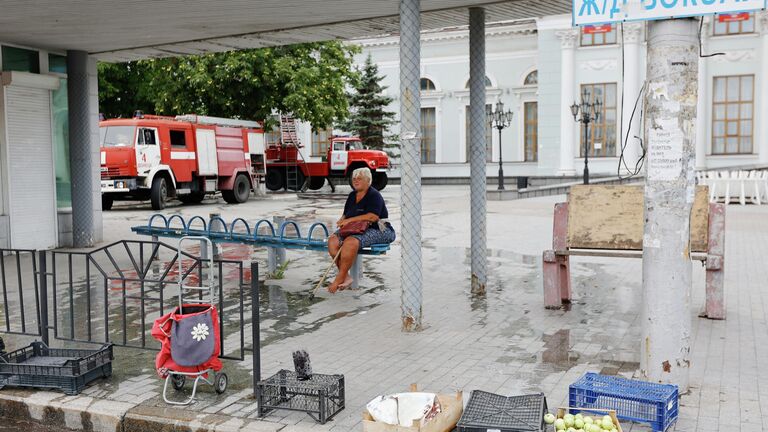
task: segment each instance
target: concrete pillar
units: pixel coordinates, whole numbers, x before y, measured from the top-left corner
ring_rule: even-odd
[[[561,116],[560,120],[561,124],[560,139],[560,161],[559,174],[566,176],[575,175],[574,160],[574,151],[575,147],[574,138],[575,127],[576,123],[573,118],[570,107],[576,99],[577,95],[575,89],[575,68],[574,64],[575,48],[576,43],[579,33],[579,29],[570,29],[568,30],[558,31],[556,34],[561,43]]]
[[[623,175],[634,173],[642,154],[641,142],[635,136],[641,137],[641,118],[642,106],[640,102],[635,110],[635,103],[638,99],[642,81],[640,71],[641,67],[640,58],[640,48],[643,41],[642,37],[644,24],[638,23],[626,23],[624,27],[623,35],[624,39],[624,69],[623,90],[624,98],[622,118],[621,140],[620,144],[623,148],[624,160],[620,168]],[[631,116],[634,110],[634,117]]]
[[[94,190],[96,183],[92,165],[92,148],[91,135],[92,123],[98,120],[91,117],[89,101],[90,86],[88,70],[89,58],[87,53],[83,51],[67,51],[67,65],[69,134],[72,210],[73,236],[73,247],[78,248],[90,247],[94,245]]]
[[[471,198],[470,202],[471,220],[471,292],[478,294],[485,293],[487,278],[486,206],[486,118],[485,107],[486,103],[485,84],[485,11],[481,8],[469,8],[469,40],[470,74],[469,82],[470,96],[469,112],[470,116],[470,154]]]
[[[707,69],[708,63],[708,59],[700,56],[698,64],[698,94],[697,117],[696,140],[696,150],[695,165],[696,169],[706,169],[706,156],[708,152],[708,125],[712,125],[707,120],[707,105],[709,100],[707,91],[709,82]],[[702,52],[708,53],[707,47],[709,30],[709,19],[705,17],[701,33],[701,40]]]
[[[641,356],[641,372],[648,381],[678,384],[681,393],[687,392],[691,358],[690,353],[692,324],[690,302],[692,263],[690,259],[690,215],[695,192],[694,153],[696,125],[698,53],[698,19],[689,18],[649,22],[647,73],[646,113],[644,125],[649,151],[644,203],[646,220],[644,228],[643,249],[643,288]]]
[[[764,164],[768,162],[768,12],[763,11],[758,13],[760,19],[761,31],[761,52],[760,56],[761,62],[761,68],[757,84],[759,91],[758,99],[760,102],[760,121],[756,122],[759,132],[757,136],[758,140],[753,144],[758,148],[754,149],[759,152],[759,162]]]
[[[421,184],[420,72],[420,0],[400,0],[399,8],[400,28],[400,122],[401,156],[401,265],[401,307],[402,329],[406,331],[417,331],[422,329],[422,290],[421,211],[422,207]]]

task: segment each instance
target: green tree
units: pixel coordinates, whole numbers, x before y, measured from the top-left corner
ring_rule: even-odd
[[[369,54],[360,74],[359,79],[354,82],[354,91],[348,95],[350,110],[349,118],[339,124],[339,128],[357,135],[361,138],[364,145],[370,148],[388,151],[397,145],[392,143],[396,137],[387,134],[389,127],[394,124],[395,113],[386,110],[393,98],[385,95],[384,91],[388,87],[380,85],[383,78],[379,73],[378,66],[374,64]]]
[[[106,118],[129,117],[137,110],[148,112],[154,112],[154,102],[148,93],[149,85],[153,72],[146,62],[130,62],[121,64],[98,63],[99,97],[100,112],[104,114]]]
[[[189,113],[243,119],[269,119],[273,111],[289,113],[320,128],[325,127],[345,118],[349,109],[345,91],[346,86],[357,78],[357,72],[352,65],[353,55],[359,51],[358,47],[335,42],[323,42],[212,54],[140,61],[137,70],[142,70],[143,78],[119,84],[134,85],[132,89],[139,99],[129,101],[140,103],[144,97],[151,102],[152,108],[145,111],[169,115]],[[115,105],[108,92],[100,95],[102,106]],[[119,110],[126,115],[138,108],[122,104]],[[129,63],[112,67],[132,69],[134,65]]]

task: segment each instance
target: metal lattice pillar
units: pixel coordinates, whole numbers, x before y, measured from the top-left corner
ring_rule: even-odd
[[[696,116],[698,91],[697,74],[699,55],[698,20],[690,18],[653,22],[649,24],[647,72],[648,88],[646,96],[645,134],[648,147],[648,163],[645,190],[645,219],[643,243],[643,290],[641,356],[641,371],[648,381],[678,384],[680,393],[687,392],[691,358],[690,352],[692,322],[690,305],[692,270],[690,255],[690,216],[695,194],[695,167]]]
[[[92,167],[91,122],[95,120],[91,118],[89,98],[88,53],[81,51],[67,51],[67,76],[69,135],[69,154],[71,177],[72,221],[73,237],[73,246],[77,248],[90,247],[94,245],[94,176]]]
[[[469,41],[470,75],[469,83],[470,95],[470,167],[471,185],[470,189],[471,199],[471,291],[476,294],[485,293],[487,278],[486,208],[486,116],[485,107],[486,103],[485,84],[485,11],[481,8],[469,8]]]
[[[400,0],[400,79],[401,107],[400,118],[401,158],[401,280],[401,309],[402,327],[404,331],[419,331],[422,326],[422,290],[421,211],[422,207],[421,187],[420,68],[420,0]]]

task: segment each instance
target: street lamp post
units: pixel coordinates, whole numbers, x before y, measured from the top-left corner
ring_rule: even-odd
[[[570,107],[575,121],[584,124],[584,161],[583,184],[589,184],[588,154],[589,150],[589,135],[588,133],[589,123],[599,121],[602,110],[602,102],[596,96],[593,100],[585,88],[582,95],[581,104],[575,103]]]
[[[495,111],[493,111],[489,105],[487,109],[487,113],[490,125],[498,130],[499,136],[499,161],[498,184],[498,190],[505,190],[504,184],[502,142],[502,130],[511,124],[513,114],[510,110],[504,111],[504,105],[502,101],[497,102]]]

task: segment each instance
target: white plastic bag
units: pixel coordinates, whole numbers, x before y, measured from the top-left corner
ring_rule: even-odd
[[[441,412],[441,407],[436,394],[432,393],[412,392],[382,396],[378,396],[367,404],[367,410],[375,421],[391,425],[398,425],[406,427],[412,426],[415,420],[422,425],[433,418],[437,413]]]

